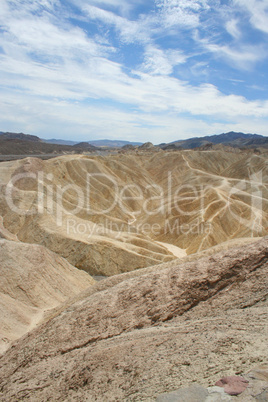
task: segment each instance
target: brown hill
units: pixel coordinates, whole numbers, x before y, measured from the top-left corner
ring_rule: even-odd
[[[78,143],[74,145],[73,144],[73,148],[84,149],[88,150],[89,149],[93,151],[95,151],[101,148],[98,148],[92,145],[87,142],[80,142]]]
[[[19,138],[7,138],[3,135],[0,135],[0,155],[18,155],[16,156],[23,155],[25,156],[30,155],[63,154],[75,154],[81,153],[85,151],[90,152],[97,150],[97,148],[89,145],[85,150],[84,144],[74,146],[66,145],[53,144],[42,142],[37,136],[38,140],[27,140]]]
[[[47,311],[54,308],[64,302],[66,299],[75,295],[93,284],[94,280],[87,274],[70,265],[66,260],[52,252],[39,245],[28,244],[0,239],[0,273],[1,277],[0,286],[0,353],[4,351],[10,344],[11,342],[20,337],[33,328],[40,322]]]
[[[2,132],[0,132],[0,140],[6,140],[13,139],[20,140],[37,142],[41,142],[41,140],[39,137],[32,135],[21,133]]]
[[[63,307],[46,322],[16,343],[0,360],[0,394],[2,400],[14,401],[23,400],[53,401],[72,400],[80,401],[153,400],[157,394],[197,382],[205,386],[212,385],[222,376],[240,373],[267,359],[268,334],[267,329],[267,292],[268,242],[267,238],[253,244],[194,261],[169,266],[149,268],[107,279],[87,290],[72,303]]]
[[[110,155],[105,157],[79,155],[65,156],[44,161],[34,158],[0,164],[0,209],[3,220],[3,228],[21,241],[41,244],[64,257],[73,265],[95,275],[112,275],[173,260],[181,256],[198,252],[232,239],[265,236],[268,232],[268,176],[267,153],[257,155],[252,152],[228,152],[220,149],[207,151],[149,152]],[[13,188],[9,185],[12,178],[16,181]]]

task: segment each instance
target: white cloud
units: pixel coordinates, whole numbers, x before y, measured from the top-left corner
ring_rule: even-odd
[[[96,6],[101,9],[113,9],[117,11],[119,11],[120,14],[124,16],[128,16],[131,11],[140,3],[142,3],[142,0],[66,0],[72,3],[76,6],[78,6],[82,9],[86,6]]]
[[[104,9],[96,5],[80,2],[81,9],[86,13],[89,18],[98,20],[105,24],[114,26],[120,34],[121,40],[127,43],[137,43],[152,44],[155,36],[166,34],[169,29],[177,31],[182,28],[188,28],[193,29],[199,25],[199,16],[201,12],[209,10],[209,3],[213,0],[155,0],[157,7],[156,13],[141,14],[134,19],[130,19],[125,17],[120,16],[113,12]]]
[[[208,82],[209,76],[209,66],[207,62],[198,62],[196,63],[190,67],[190,71],[192,76],[197,77],[202,77],[206,79]]]
[[[267,0],[234,0],[234,4],[237,4],[242,7],[246,9],[250,16],[250,22],[254,28],[255,28],[262,31],[266,33],[268,33],[268,4]]]
[[[209,0],[156,0],[156,4],[161,11],[163,21],[166,27],[179,26],[191,27],[195,27],[199,25],[199,13],[205,10],[209,10]]]
[[[4,18],[8,13],[9,11],[8,5],[5,0],[1,1],[3,2],[0,2],[0,17],[1,15],[3,20]]]
[[[227,21],[226,25],[226,29],[229,34],[236,39],[239,39],[241,37],[241,33],[238,27],[238,25],[239,21],[236,19],[232,19],[229,21]]]
[[[227,58],[231,61],[235,63],[242,69],[247,69],[251,67],[251,65],[263,59],[267,56],[267,52],[261,47],[255,46],[242,46],[238,49],[232,48],[230,46],[222,45],[215,45],[211,44],[207,46],[207,49],[215,53],[223,56]]]
[[[98,54],[100,47],[98,46],[91,40],[86,37],[82,30],[78,28],[64,29],[56,26],[45,20],[42,21],[33,19],[18,21],[13,20],[9,24],[9,34],[14,36],[13,43],[21,47],[24,47],[27,52],[33,51],[42,54],[57,56],[63,56],[69,54],[69,52],[82,52],[86,55],[90,54],[94,55]],[[8,45],[7,43],[4,50],[8,53]]]
[[[150,38],[151,34],[150,29],[151,22],[152,22],[150,18],[146,19],[145,17],[141,16],[137,21],[128,19],[124,17],[119,16],[112,12],[94,6],[88,5],[83,5],[83,12],[87,14],[88,18],[91,20],[98,20],[105,24],[115,27],[119,33],[122,41],[128,43],[139,42],[144,43],[148,43],[152,40]]]
[[[233,66],[242,70],[250,70],[254,65],[256,63],[266,58],[268,54],[268,52],[263,45],[249,45],[239,42],[237,45],[219,44],[212,42],[209,38],[205,38],[201,39],[198,35],[198,33],[195,33],[195,40],[207,50],[215,55],[215,57],[221,58],[225,63],[226,61]]]
[[[163,50],[158,48],[151,45],[148,45],[145,50],[144,61],[142,68],[145,72],[158,75],[168,75],[172,73],[174,66],[185,62],[186,58],[183,53],[178,51],[172,50]]]
[[[2,4],[4,3],[4,9],[11,11],[12,11],[13,16],[18,15],[22,18],[29,13],[44,13],[53,11],[57,6],[60,6],[60,0],[37,0],[39,1],[33,0],[1,0]],[[0,11],[3,6],[3,5],[0,5]],[[2,14],[1,12],[1,16],[3,16]]]
[[[175,78],[169,76],[146,74],[139,71],[133,71],[137,78],[131,77],[123,72],[123,65],[110,61],[103,57],[92,58],[89,62],[82,64],[70,60],[63,65],[46,66],[39,63],[34,63],[29,60],[21,61],[18,65],[10,56],[2,56],[2,80],[0,84],[5,87],[16,85],[20,91],[25,92],[34,96],[63,99],[83,101],[89,98],[96,99],[107,99],[134,107],[141,112],[146,112],[150,113],[162,111],[177,113],[189,113],[193,115],[221,116],[230,117],[237,115],[268,116],[267,104],[263,102],[251,102],[242,97],[234,96],[225,96],[212,85],[192,86]]]
[[[26,11],[25,8],[15,10],[8,9],[6,2],[5,14],[0,15],[0,22],[4,28],[5,33],[0,39],[0,43],[7,55],[13,53],[14,58],[18,57],[24,53],[24,55],[36,53],[36,55],[43,56],[43,62],[49,62],[51,56],[56,59],[60,57],[83,57],[96,56],[105,54],[109,51],[113,51],[113,48],[96,44],[93,40],[88,38],[82,29],[70,25],[61,20],[56,22],[46,14],[37,18],[34,14]],[[22,19],[21,11],[26,12]],[[26,5],[33,4],[28,2]]]

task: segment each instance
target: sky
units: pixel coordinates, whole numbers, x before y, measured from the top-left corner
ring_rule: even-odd
[[[46,138],[55,138],[82,141],[104,138],[159,143],[232,131],[268,135],[268,0],[0,0],[0,131],[22,132]]]

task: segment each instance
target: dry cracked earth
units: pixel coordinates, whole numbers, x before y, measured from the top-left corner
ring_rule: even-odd
[[[208,401],[235,400],[248,401],[267,400],[268,379],[267,356],[268,332],[267,290],[268,246],[268,172],[266,151],[259,154],[249,151],[224,151],[220,149],[208,151],[153,152],[135,151],[106,156],[67,155],[45,161],[35,158],[0,163],[0,304],[2,312],[0,316],[0,399],[4,401],[30,400],[35,401],[142,401],[167,400]],[[230,396],[222,390],[212,388],[223,376],[241,375],[250,382],[247,388],[240,396]],[[192,384],[200,388],[196,399]],[[96,282],[98,276],[107,278]]]

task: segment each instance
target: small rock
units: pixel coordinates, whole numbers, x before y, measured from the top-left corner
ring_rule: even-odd
[[[215,385],[224,388],[224,390],[227,394],[235,396],[240,394],[246,389],[248,385],[248,381],[242,377],[240,376],[227,376],[229,377],[224,377],[218,381],[217,381]]]

